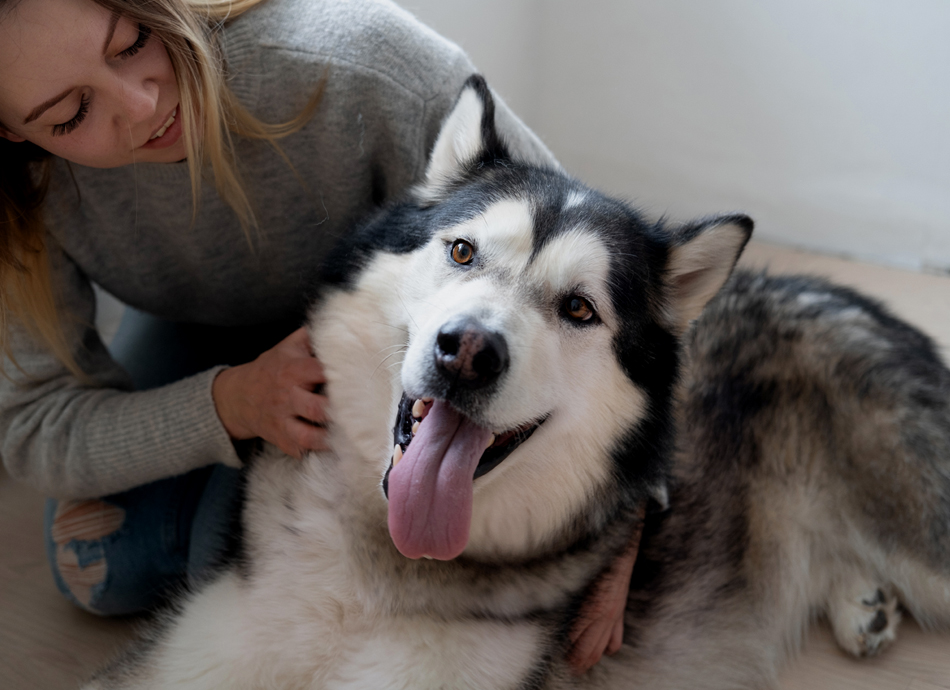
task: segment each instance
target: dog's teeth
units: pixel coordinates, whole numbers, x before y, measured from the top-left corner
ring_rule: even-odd
[[[428,555],[422,555],[422,559],[423,558],[427,560],[434,560],[434,558]]]
[[[420,399],[422,400],[422,402],[426,404],[433,402],[434,399],[431,397],[424,397]]]
[[[496,435],[492,434],[489,439],[486,448],[491,447],[494,443],[496,439]]]
[[[402,458],[403,454],[403,450],[399,444],[395,444],[393,452],[393,467],[395,467]]]
[[[414,403],[411,412],[413,417],[417,418],[417,419],[421,418],[423,413],[425,409],[425,402],[421,399],[417,399]]]
[[[412,426],[411,430],[413,434],[416,434],[420,426],[420,422],[419,421],[415,421]]]

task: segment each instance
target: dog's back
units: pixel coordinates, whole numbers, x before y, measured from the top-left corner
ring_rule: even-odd
[[[770,687],[816,615],[826,615],[842,648],[856,656],[872,656],[894,640],[902,603],[924,626],[945,627],[950,623],[950,550],[946,535],[950,522],[950,375],[927,337],[887,313],[878,303],[818,279],[739,272],[709,305],[690,333],[678,409],[679,446],[669,511],[648,519],[631,590],[624,650],[592,673],[611,679],[604,687],[624,687],[619,678],[659,688]]]

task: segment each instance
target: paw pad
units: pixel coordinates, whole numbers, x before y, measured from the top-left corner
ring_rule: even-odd
[[[829,604],[829,615],[837,641],[844,650],[855,656],[861,657],[874,656],[896,639],[896,630],[901,619],[897,598],[881,588],[852,587],[847,593],[838,590],[835,597]],[[864,596],[854,596],[855,589],[864,590]]]

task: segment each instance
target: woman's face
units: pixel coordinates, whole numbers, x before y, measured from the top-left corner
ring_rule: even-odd
[[[90,167],[111,168],[138,162],[176,162],[186,157],[181,121],[177,116],[179,90],[172,65],[163,43],[148,30],[87,0],[14,0],[14,6],[0,15],[0,124],[0,136],[15,141],[27,140],[67,160]]]

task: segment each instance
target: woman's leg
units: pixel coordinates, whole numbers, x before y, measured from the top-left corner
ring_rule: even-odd
[[[135,488],[129,491],[99,499],[47,501],[45,523],[47,553],[57,585],[67,598],[88,611],[102,615],[122,615],[154,608],[183,583],[188,570],[192,523],[214,466]]]
[[[89,611],[103,615],[129,614],[153,608],[188,582],[200,582],[226,556],[238,517],[241,489],[240,472],[222,465],[213,465],[100,499],[47,502],[45,531],[47,551],[57,586],[70,600]],[[238,364],[250,360],[294,330],[294,323],[268,324],[251,328],[219,328],[167,322],[128,308],[110,349],[116,360],[128,370],[138,390],[153,388],[220,364]]]

